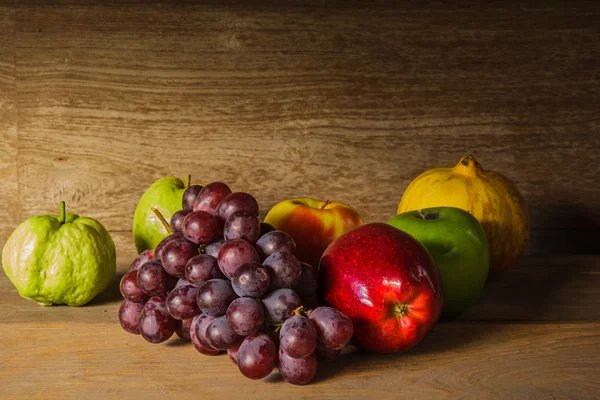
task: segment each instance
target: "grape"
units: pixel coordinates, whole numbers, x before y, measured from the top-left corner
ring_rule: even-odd
[[[179,278],[176,283],[175,288],[177,288],[181,286],[194,286],[185,278]]]
[[[176,320],[171,317],[168,313],[165,304],[165,298],[160,296],[154,296],[147,301],[140,315],[139,326],[140,332],[143,338],[149,342],[154,343],[160,343],[166,341],[172,336],[176,329]]]
[[[163,268],[171,275],[181,278],[185,276],[185,267],[188,260],[198,254],[198,246],[195,244],[183,239],[184,240],[172,240],[163,247],[161,254],[161,260]]]
[[[269,232],[273,231],[276,229],[270,224],[265,222],[261,222],[259,226],[260,230],[260,236],[262,236]]]
[[[171,218],[170,221],[170,227],[173,233],[174,232],[181,232],[182,228],[182,225],[183,221],[187,215],[192,211],[189,210],[180,210],[176,212],[175,212]]]
[[[315,329],[311,322],[308,318],[301,316],[292,316],[284,322],[279,332],[280,342],[280,346],[291,358],[303,358],[308,356],[315,351],[317,342],[317,334]]]
[[[275,253],[282,252],[293,254],[295,254],[296,246],[293,238],[283,231],[271,231],[260,237],[256,243],[256,247],[262,260]]]
[[[150,249],[144,251],[137,256],[132,263],[130,267],[130,271],[137,270],[145,263],[153,259],[154,259],[154,250]]]
[[[224,183],[220,182],[214,182],[205,186],[200,192],[196,198],[193,207],[193,211],[204,211],[213,214],[219,203],[228,195],[232,193],[231,189]]]
[[[278,289],[268,294],[262,298],[262,303],[265,309],[265,321],[273,323],[279,323],[283,322],[294,314],[294,310],[301,306],[301,301],[298,295],[293,290],[285,288]]]
[[[206,330],[206,336],[211,346],[216,349],[221,350],[226,350],[232,347],[239,342],[239,337],[227,323],[225,316],[221,316],[214,319],[208,326]]]
[[[126,273],[122,278],[120,282],[120,292],[122,296],[126,299],[136,303],[145,302],[150,296],[145,293],[138,287],[137,280],[138,271],[133,270]]]
[[[193,211],[184,218],[182,225],[182,232],[186,238],[188,240],[194,243],[204,245],[209,243],[219,236],[221,233],[221,229],[217,220],[210,214],[204,211]]]
[[[241,210],[249,211],[258,217],[259,215],[259,207],[258,203],[254,197],[247,193],[241,192],[234,192],[224,197],[215,210],[214,215],[224,223],[235,212]]]
[[[205,314],[212,316],[219,316],[224,315],[230,303],[238,297],[233,290],[229,281],[222,279],[211,279],[202,284],[198,289],[197,296],[197,303],[200,309]]]
[[[190,327],[192,323],[193,319],[194,318],[190,318],[182,320],[178,320],[176,324],[176,329],[175,333],[181,338],[186,340],[190,340],[191,339],[190,332]]]
[[[246,336],[250,335],[258,331],[264,323],[265,315],[263,306],[254,298],[246,297],[235,299],[231,304],[230,304],[226,312],[226,322],[237,335]]]
[[[250,261],[259,261],[259,256],[254,246],[248,242],[242,239],[235,239],[224,242],[221,248],[218,257],[218,261],[219,267],[223,273],[227,278],[231,279],[236,270],[243,264]]]
[[[202,185],[190,185],[184,192],[182,196],[182,209],[186,211],[192,211],[194,205],[197,198],[198,194],[202,191],[203,187]]]
[[[238,296],[256,297],[260,297],[268,290],[270,283],[270,276],[267,268],[257,261],[251,261],[241,265],[234,273],[231,279],[233,289]]]
[[[176,232],[171,235],[167,236],[159,242],[154,251],[154,259],[160,260],[162,255],[162,251],[165,245],[174,240],[185,240],[185,238],[181,232]]]
[[[277,354],[276,348],[275,344],[268,334],[261,331],[247,337],[240,346],[238,353],[238,366],[241,373],[245,376],[251,379],[261,379],[269,375],[275,367]]]
[[[348,344],[353,334],[353,326],[352,322],[348,317],[332,307],[326,307],[322,306],[313,310],[309,317],[316,329],[318,341],[327,347],[333,350],[340,350]]]
[[[164,269],[160,261],[158,260],[151,260],[140,267],[138,271],[137,282],[139,288],[148,295],[153,296],[165,294],[175,286],[176,282],[176,278],[168,274]]]
[[[317,271],[308,264],[303,262],[300,262],[302,270],[300,280],[294,289],[303,301],[315,295],[317,291],[318,285],[318,278]]]
[[[213,241],[205,246],[204,249],[205,254],[213,256],[214,258],[218,258],[218,255],[221,247],[224,242],[224,238],[218,238]]]
[[[279,351],[279,371],[284,380],[295,385],[303,385],[309,383],[314,377],[316,373],[318,363],[316,354],[312,353],[308,356],[304,358],[294,358],[289,355],[280,346]]]
[[[125,299],[121,305],[118,314],[120,323],[123,329],[128,332],[135,334],[139,334],[139,317],[141,312],[144,307],[144,303],[138,303]]]
[[[187,263],[185,267],[185,276],[192,285],[198,287],[206,281],[212,279],[226,279],[219,268],[217,259],[215,257],[205,254],[201,254],[191,258]]]
[[[226,221],[223,232],[225,240],[230,240],[239,238],[244,239],[252,244],[256,243],[260,236],[259,220],[257,216],[250,212],[242,210],[240,210],[233,213]]]
[[[335,360],[339,354],[340,354],[341,350],[335,350],[327,348],[326,346],[320,343],[317,343],[316,351],[317,357],[318,360],[324,362],[329,362]]]
[[[266,267],[270,274],[271,280],[269,289],[272,290],[282,288],[293,288],[297,285],[301,278],[302,268],[298,259],[293,254],[280,252],[278,253],[273,253],[264,260],[263,265]]]
[[[200,313],[200,310],[196,301],[197,289],[196,287],[189,285],[187,286],[182,286],[174,288],[168,295],[166,301],[166,306],[169,313],[172,317],[178,320],[189,319]]]
[[[228,349],[227,348],[227,353],[232,362],[237,366],[238,364],[238,354],[240,346],[243,340],[241,340],[232,347]]]
[[[219,353],[219,350],[214,349],[207,343],[205,335],[207,325],[215,318],[203,314],[199,314],[193,318],[190,328],[190,336],[193,344],[197,351],[203,354],[208,355],[215,355]],[[203,339],[200,339],[200,335],[202,335]]]

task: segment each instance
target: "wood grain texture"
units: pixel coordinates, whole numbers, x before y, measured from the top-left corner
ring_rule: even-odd
[[[173,338],[165,344],[151,345],[138,336],[127,334],[116,324],[84,323],[52,323],[47,325],[5,324],[0,327],[0,333],[5,340],[0,367],[0,380],[3,384],[3,395],[13,399],[70,398],[132,398],[159,399],[170,397],[185,399],[207,398],[290,399],[317,397],[321,399],[479,398],[494,399],[519,398],[526,399],[569,398],[596,399],[600,393],[597,376],[600,365],[600,323],[576,324],[446,324],[438,325],[419,346],[403,354],[385,356],[371,355],[353,351],[328,364],[321,364],[315,379],[309,386],[297,387],[283,382],[276,371],[263,381],[253,381],[243,377],[225,354],[211,357],[201,355],[189,344]]]
[[[472,151],[484,166],[512,178],[529,201],[534,229],[552,230],[587,229],[597,233],[600,223],[597,158],[600,154],[598,115],[600,45],[597,40],[600,10],[597,5],[549,3],[520,9],[496,4],[448,10],[448,6],[408,4],[365,8],[353,3],[333,9],[309,1],[305,4],[250,6],[238,1],[233,7],[159,4],[151,6],[17,8],[19,142],[19,211],[22,216],[53,211],[64,198],[73,210],[99,219],[112,231],[129,231],[136,202],[152,181],[166,174],[191,174],[200,182],[224,180],[237,190],[255,193],[264,213],[279,200],[303,195],[345,201],[357,207],[367,221],[385,220],[393,214],[404,189],[415,176],[428,168],[455,164],[461,155]],[[537,246],[549,248],[543,239]]]
[[[14,10],[0,6],[0,243],[4,243],[13,228],[19,221],[19,214],[17,172],[17,112],[15,104],[16,99],[15,80],[15,48],[14,31],[15,27]]]

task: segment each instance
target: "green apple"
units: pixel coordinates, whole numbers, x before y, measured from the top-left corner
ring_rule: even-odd
[[[157,180],[148,188],[142,196],[136,208],[133,223],[133,235],[138,254],[148,249],[154,249],[159,242],[169,234],[163,224],[152,210],[152,208],[156,208],[163,216],[168,223],[173,214],[182,209],[182,197],[189,183],[186,179],[186,184],[181,180],[172,176],[168,176]]]
[[[65,203],[61,202],[60,216],[48,215],[33,216],[22,222],[11,234],[2,251],[2,266],[8,278],[17,289],[22,297],[36,301],[40,305],[66,304],[70,306],[83,306],[106,288],[114,276],[116,268],[116,253],[114,243],[109,233],[100,223],[93,219],[65,212]]]
[[[402,213],[390,219],[387,223],[413,236],[426,247],[434,259],[442,277],[444,296],[444,304],[441,316],[446,319],[455,318],[478,299],[487,279],[489,268],[489,250],[487,238],[483,229],[477,219],[464,210],[452,207],[436,207]]]

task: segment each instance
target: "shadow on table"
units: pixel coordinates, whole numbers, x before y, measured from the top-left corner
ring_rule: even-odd
[[[477,324],[454,322],[449,323],[441,322],[435,326],[423,340],[414,347],[406,351],[392,354],[380,354],[368,353],[352,346],[346,349],[336,360],[326,363],[320,363],[314,383],[343,373],[344,370],[356,371],[355,366],[368,369],[374,369],[379,368],[383,357],[390,359],[395,359],[399,362],[398,367],[402,368],[401,362],[414,362],[415,357],[430,355],[441,356],[445,353],[450,353],[458,351],[463,347],[475,345],[480,341],[484,341],[491,335],[497,335],[505,329],[506,325],[485,323]]]
[[[104,291],[99,294],[87,304],[90,306],[97,306],[106,305],[110,303],[120,302],[124,300],[120,292],[120,282],[125,273],[126,272],[117,272],[110,283]]]

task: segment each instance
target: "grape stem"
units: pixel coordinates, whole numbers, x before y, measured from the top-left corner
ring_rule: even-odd
[[[184,182],[184,188],[186,188],[186,189],[190,186],[191,182],[191,175],[187,174],[189,175],[186,175]]]
[[[173,234],[172,233],[172,231],[168,223],[162,214],[157,208],[153,207],[151,207],[151,211],[154,212],[154,213],[161,222],[164,227],[169,235]]]
[[[59,220],[60,225],[63,225],[66,221],[66,205],[64,201],[61,201],[60,205],[60,209]]]

